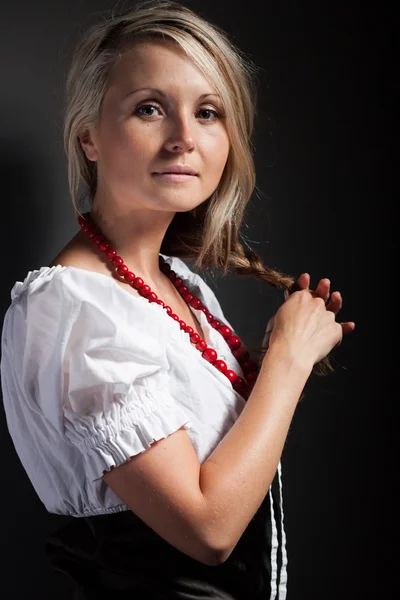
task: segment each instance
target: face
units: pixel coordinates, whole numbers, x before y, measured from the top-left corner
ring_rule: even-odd
[[[123,213],[131,207],[160,211],[177,212],[190,210],[202,203],[215,191],[221,178],[229,153],[229,143],[221,100],[216,92],[189,59],[178,49],[170,43],[158,42],[145,42],[124,53],[111,73],[108,90],[104,96],[100,120],[85,141],[80,141],[89,160],[97,161],[98,179],[97,193],[103,202],[109,200],[120,205]],[[194,175],[159,174],[177,166],[189,167]]]

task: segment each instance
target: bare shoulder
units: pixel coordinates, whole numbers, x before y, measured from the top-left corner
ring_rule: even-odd
[[[53,259],[48,266],[52,267],[59,265],[67,267],[68,266],[72,266],[78,268],[110,275],[110,271],[106,263],[99,258],[98,254],[94,252],[92,246],[87,243],[87,241],[80,231],[79,231]]]

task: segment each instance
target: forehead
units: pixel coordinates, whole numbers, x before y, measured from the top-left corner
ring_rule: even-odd
[[[211,93],[215,90],[199,69],[181,49],[171,42],[157,41],[140,42],[122,53],[120,58],[110,73],[109,82],[110,86],[119,88],[122,92],[130,93],[131,86],[178,89],[184,89],[188,92],[192,90],[199,94],[207,92]]]

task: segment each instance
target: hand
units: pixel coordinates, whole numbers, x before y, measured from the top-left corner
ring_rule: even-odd
[[[310,289],[311,294],[315,297],[321,297],[326,302],[326,309],[337,315],[343,304],[341,295],[339,291],[332,292],[329,303],[327,304],[330,291],[330,280],[326,278],[320,280],[315,291]],[[287,300],[291,293],[297,290],[305,289],[309,289],[310,281],[310,275],[307,273],[302,273],[294,284],[291,292],[285,291],[285,299]],[[355,329],[355,322],[342,322],[343,335],[346,335]]]
[[[326,309],[337,315],[342,307],[342,298],[340,292],[336,291],[332,293],[328,304],[327,305],[330,289],[330,280],[326,278],[320,280],[315,291],[311,289],[310,292],[314,297],[320,297],[326,302]],[[310,283],[310,275],[307,273],[302,273],[293,285],[291,291],[287,290],[283,293],[286,301],[295,290],[309,289]],[[275,314],[269,320],[266,329],[265,335],[261,346],[266,350],[262,354],[261,361],[265,353],[268,348],[270,335],[275,323]],[[346,335],[355,329],[355,322],[343,322],[342,324],[343,335]]]

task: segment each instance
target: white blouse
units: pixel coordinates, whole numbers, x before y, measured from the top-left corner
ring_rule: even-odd
[[[201,465],[205,461],[239,416],[245,404],[243,397],[234,390],[229,380],[202,357],[178,323],[169,317],[161,306],[130,294],[106,275],[74,267],[57,265],[30,271],[23,282],[16,282],[11,292],[11,302],[3,322],[1,373],[3,398],[8,428],[18,455],[39,497],[49,512],[77,517],[122,511],[128,509],[101,478],[104,471],[147,449],[153,441],[164,438],[184,425]],[[189,288],[207,307],[214,316],[230,327],[212,289],[179,258],[162,255]],[[236,374],[243,376],[241,368],[223,337],[209,324],[203,312],[190,307],[202,326],[206,341]]]

